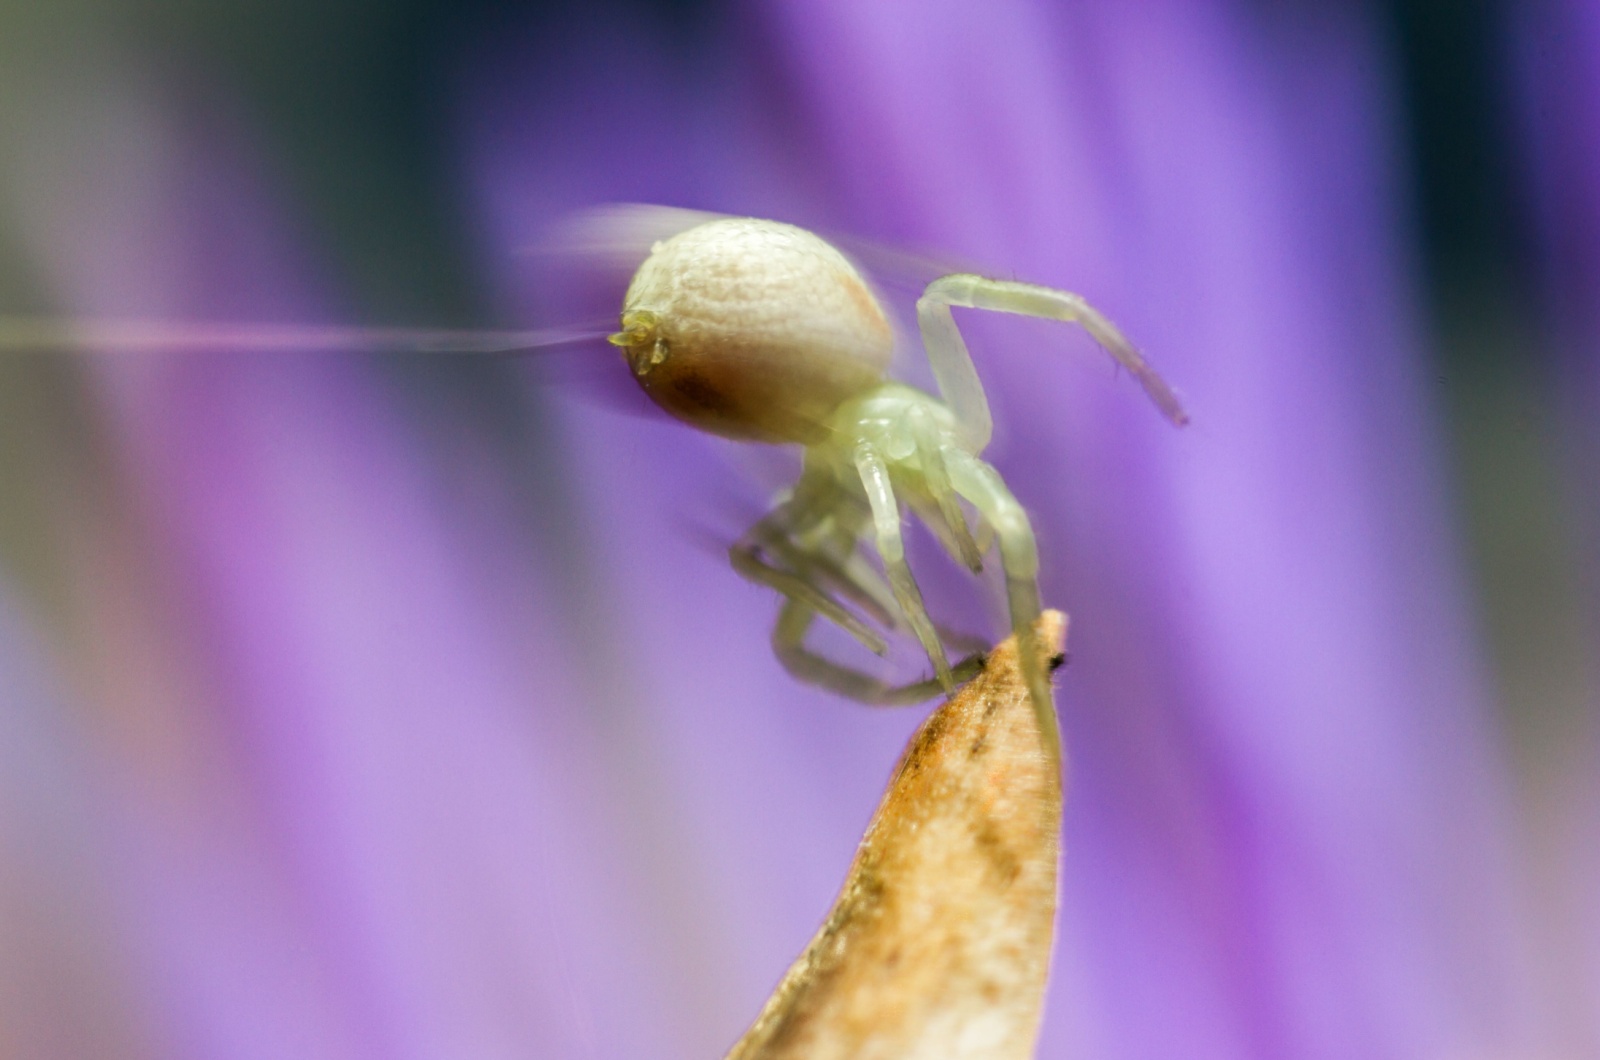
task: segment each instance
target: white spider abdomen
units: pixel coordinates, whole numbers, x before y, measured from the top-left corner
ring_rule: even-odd
[[[621,331],[611,342],[623,347],[638,383],[660,407],[693,426],[728,437],[775,442],[815,442],[825,435],[828,416],[844,401],[882,382],[892,351],[893,331],[876,297],[851,262],[830,244],[802,228],[771,221],[730,217],[700,224],[656,245],[635,276],[625,297]]]

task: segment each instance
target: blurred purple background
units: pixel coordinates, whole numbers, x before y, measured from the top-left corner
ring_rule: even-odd
[[[991,457],[1036,519],[1046,599],[1075,622],[1058,696],[1071,759],[1062,914],[1041,1057],[1600,1057],[1600,737],[1594,664],[1600,581],[1600,14],[1579,0],[1445,12],[1439,4],[927,3],[770,0],[747,6],[592,4],[581,12],[349,0],[333,6],[83,1],[42,10],[0,2],[0,312],[418,325],[562,324],[593,308],[563,263],[527,254],[573,208],[635,200],[773,217],[1081,291],[1125,328],[1185,395],[1195,423],[1172,432],[1080,333],[1025,321],[971,319],[969,334],[1000,425]],[[716,549],[758,513],[786,464],[631,409],[614,350],[516,360],[337,355],[0,358],[0,1057],[709,1057],[723,1054],[820,921],[902,744],[924,710],[871,711],[791,681],[767,650],[775,599],[736,578]],[[958,575],[928,575],[933,596],[970,613],[978,598]]]

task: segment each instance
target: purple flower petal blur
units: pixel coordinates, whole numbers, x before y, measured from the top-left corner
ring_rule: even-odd
[[[681,941],[646,856],[673,838],[672,823],[643,843],[611,786],[629,780],[601,730],[581,728],[571,632],[507,520],[494,462],[471,447],[428,451],[418,428],[396,415],[390,381],[377,361],[309,356],[278,359],[167,359],[94,365],[116,433],[117,464],[137,487],[135,577],[85,584],[94,612],[138,616],[144,630],[111,625],[91,656],[111,709],[155,713],[171,730],[165,755],[127,746],[138,863],[127,884],[140,894],[139,939],[159,976],[160,1020],[176,1055],[318,1056],[649,1054],[677,1020],[649,997],[664,984],[639,966],[645,955]],[[143,174],[112,145],[87,171],[146,176],[109,189],[91,241],[53,230],[56,274],[83,282],[82,308],[103,311],[106,290],[154,314],[316,313],[269,249],[284,223],[250,194],[224,136],[175,122],[160,173]],[[34,216],[84,218],[80,186],[55,181]],[[137,269],[109,275],[101,249],[138,244]],[[190,234],[221,229],[230,237],[216,255]],[[115,654],[129,640],[141,643],[137,667],[119,666]],[[236,299],[217,306],[208,289]]]
[[[992,456],[1039,529],[1046,601],[1074,616],[1060,702],[1071,759],[1062,926],[1041,1054],[1147,1057],[1515,1056],[1546,1046],[1507,778],[1445,489],[1396,184],[1382,43],[1356,12],[1271,12],[1215,2],[966,5],[771,0],[679,37],[626,6],[602,3],[464,48],[454,109],[465,189],[498,298],[534,326],[607,310],[572,274],[525,254],[567,210],[626,199],[764,215],[943,255],[1083,293],[1140,344],[1189,402],[1194,425],[1172,431],[1082,333],[1038,322],[962,315],[1000,427]],[[757,514],[788,465],[639,411],[615,351],[597,344],[567,362],[610,382],[602,405],[541,381],[552,367],[336,356],[104,359],[51,367],[77,416],[39,415],[40,531],[62,558],[55,580],[7,569],[0,585],[0,853],[21,867],[1,880],[0,968],[0,1051],[90,1056],[713,1056],[736,1037],[823,915],[917,711],[870,711],[790,680],[767,647],[777,601],[730,572],[720,549]],[[75,312],[222,321],[342,321],[345,301],[250,114],[229,94],[108,52],[70,71],[4,127],[3,202],[51,295]],[[974,586],[929,555],[929,597],[967,604]],[[66,1022],[104,1013],[80,1038],[33,1016],[37,1004]],[[1573,165],[1552,202],[1579,202],[1588,169]],[[1564,260],[1600,253],[1576,238]]]

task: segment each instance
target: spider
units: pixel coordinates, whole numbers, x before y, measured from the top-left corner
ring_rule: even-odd
[[[1027,283],[952,273],[929,283],[917,303],[918,326],[940,395],[887,378],[894,333],[879,302],[850,260],[821,237],[790,224],[747,218],[720,218],[695,225],[655,245],[626,292],[619,331],[612,336],[645,393],[668,413],[699,429],[736,439],[804,446],[799,482],[728,551],[734,570],[784,597],[771,640],[777,657],[793,676],[868,703],[904,703],[951,691],[981,666],[981,655],[950,663],[945,632],[932,621],[905,556],[902,507],[916,513],[955,560],[977,574],[991,545],[997,546],[1025,680],[1043,738],[1058,753],[1059,738],[1048,676],[1032,633],[1041,610],[1035,537],[1028,516],[993,467],[980,458],[993,432],[987,398],[950,309],[968,307],[1078,323],[1135,377],[1166,418],[1180,427],[1188,418],[1172,390],[1112,323],[1075,294]],[[885,632],[907,624],[932,664],[934,678],[895,686],[808,649],[807,634],[818,617],[834,623],[875,654],[886,651]],[[863,555],[868,538],[882,560],[882,577]]]
[[[997,547],[1006,582],[1009,616],[1041,734],[1053,750],[1060,747],[1048,675],[1041,665],[1032,627],[1041,610],[1035,538],[1027,514],[982,454],[993,431],[988,401],[950,309],[968,307],[1078,323],[1138,380],[1165,417],[1181,427],[1188,419],[1172,390],[1113,324],[1075,293],[959,272],[930,282],[917,303],[918,326],[940,395],[887,378],[894,332],[878,299],[849,259],[818,235],[785,223],[643,207],[599,213],[577,229],[638,259],[632,241],[651,228],[675,233],[653,245],[625,293],[620,332],[611,335],[646,394],[671,415],[695,427],[729,438],[804,446],[802,472],[796,485],[728,551],[735,571],[785,598],[771,637],[776,656],[795,677],[868,703],[910,703],[950,691],[982,666],[981,654],[951,664],[945,648],[958,639],[933,623],[906,559],[901,508],[913,511],[956,560],[977,574],[990,547]],[[392,349],[465,353],[508,352],[583,341],[590,332],[491,332],[40,320],[0,317],[0,349],[182,350]],[[933,666],[934,677],[895,686],[809,649],[807,635],[818,617],[831,621],[874,653],[885,653],[888,633],[908,625]],[[882,561],[882,576],[864,556],[868,536]]]

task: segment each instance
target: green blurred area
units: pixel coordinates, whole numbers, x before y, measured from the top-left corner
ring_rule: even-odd
[[[1600,696],[1592,661],[1596,641],[1592,543],[1584,542],[1584,517],[1571,485],[1587,461],[1567,448],[1572,434],[1563,424],[1552,326],[1543,319],[1533,207],[1512,61],[1519,5],[1485,0],[1393,0],[1385,7],[1399,59],[1398,82],[1405,115],[1412,197],[1441,403],[1450,437],[1457,504],[1502,710],[1526,781],[1562,771],[1550,763],[1585,748],[1587,717]]]

